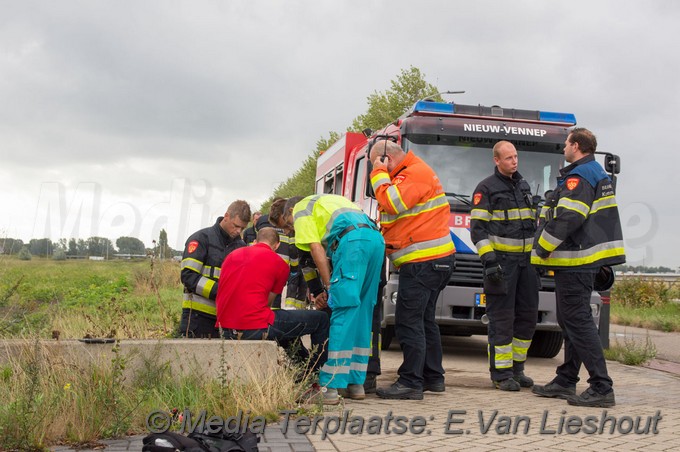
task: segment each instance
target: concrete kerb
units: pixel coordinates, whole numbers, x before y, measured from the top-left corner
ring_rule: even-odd
[[[172,375],[178,377],[197,374],[207,378],[223,378],[229,381],[236,379],[245,382],[261,381],[272,376],[276,371],[280,363],[278,345],[272,341],[246,341],[183,339],[153,340],[122,340],[118,343],[87,343],[76,340],[49,341],[45,340],[14,339],[0,341],[0,365],[4,365],[38,351],[46,363],[53,365],[61,364],[78,368],[83,368],[88,366],[110,364],[117,356],[125,361],[124,377],[133,377],[135,371],[149,367],[157,367],[168,366]]]

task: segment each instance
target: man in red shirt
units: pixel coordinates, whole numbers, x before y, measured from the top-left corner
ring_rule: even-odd
[[[216,300],[217,312],[216,327],[224,329],[224,337],[248,340],[268,339],[272,340],[291,339],[310,334],[313,351],[311,362],[315,370],[326,362],[326,345],[328,339],[329,321],[327,314],[321,311],[307,310],[271,310],[271,304],[276,297],[281,294],[289,276],[289,265],[275,252],[279,245],[279,234],[272,228],[263,228],[258,233],[253,246],[240,248],[229,254],[222,264]]]

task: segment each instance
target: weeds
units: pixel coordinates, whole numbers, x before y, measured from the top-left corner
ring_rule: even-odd
[[[610,348],[604,350],[605,358],[610,360],[614,360],[624,364],[638,366],[646,363],[656,357],[656,348],[648,334],[644,342],[635,340],[632,336],[629,338],[624,336],[622,345],[617,338],[614,344],[610,344]]]

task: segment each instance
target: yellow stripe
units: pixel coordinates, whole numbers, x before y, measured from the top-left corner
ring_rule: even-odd
[[[621,248],[615,248],[604,250],[594,253],[591,255],[578,258],[561,258],[549,257],[546,259],[541,259],[540,257],[532,255],[531,258],[531,263],[544,266],[561,266],[565,267],[587,265],[609,257],[621,256],[625,254],[624,248],[620,247]]]
[[[426,249],[416,250],[410,253],[404,255],[399,258],[394,260],[393,263],[397,267],[407,262],[423,259],[429,257],[434,257],[440,255],[445,255],[445,254],[455,250],[454,246],[452,241],[446,244]]]

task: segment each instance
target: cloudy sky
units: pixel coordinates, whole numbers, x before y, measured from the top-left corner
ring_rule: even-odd
[[[125,234],[141,238],[149,247],[161,228],[167,229],[171,246],[181,249],[188,234],[212,223],[233,199],[247,199],[255,208],[295,170],[329,131],[343,131],[365,108],[368,94],[386,90],[402,69],[415,66],[440,90],[466,90],[455,99],[461,103],[574,112],[579,123],[598,134],[599,149],[617,153],[623,158],[618,193],[630,261],[635,264],[677,266],[678,188],[680,158],[674,147],[680,114],[680,1],[510,1],[406,0],[190,1],[0,1],[0,236],[20,239],[104,236],[113,240]]]

